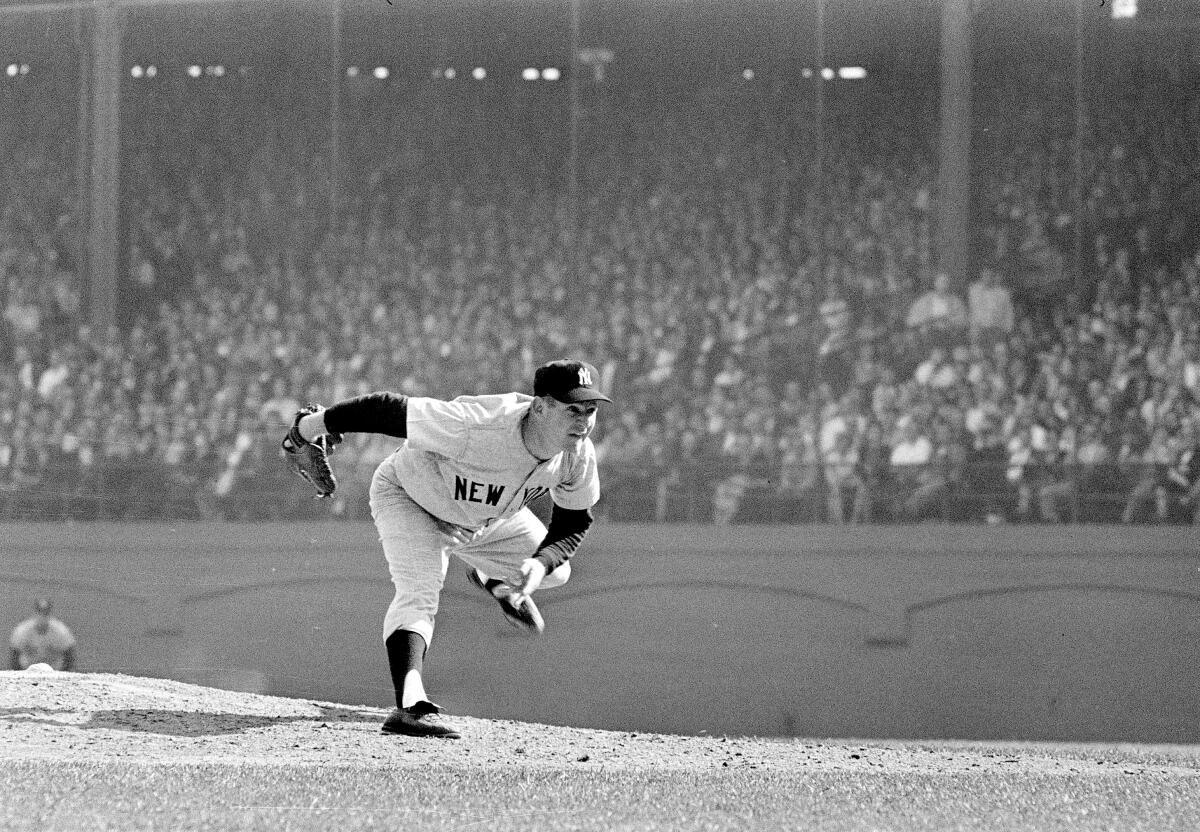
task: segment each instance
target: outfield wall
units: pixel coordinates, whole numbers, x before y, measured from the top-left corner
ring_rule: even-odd
[[[589,537],[568,585],[538,595],[548,625],[545,637],[530,641],[505,624],[494,604],[469,587],[457,562],[452,563],[426,676],[431,695],[450,710],[476,716],[638,731],[842,737],[967,738],[1200,742],[1200,554],[1192,527],[982,526],[600,526]],[[342,702],[384,705],[391,697],[379,626],[392,591],[371,525],[343,524],[12,525],[1,527],[0,596],[7,628],[30,613],[34,594],[49,594],[80,640],[80,669],[163,676],[226,687]]]

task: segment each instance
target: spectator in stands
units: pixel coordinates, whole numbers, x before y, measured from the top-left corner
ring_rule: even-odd
[[[652,484],[660,474],[649,465],[653,452],[650,434],[645,430],[636,414],[631,411],[612,423],[597,444],[598,464],[603,465],[608,481],[616,483],[603,503],[597,507],[597,511],[614,520],[629,521],[644,521],[652,519],[654,489]]]
[[[818,448],[822,458],[833,450],[839,436],[845,434],[853,436],[859,432],[863,424],[865,417],[857,403],[857,390],[852,390],[844,396],[835,398],[832,390],[826,385],[821,385],[826,394],[826,400],[821,409],[821,421],[818,436]]]
[[[1014,329],[1016,318],[1010,289],[1000,283],[998,273],[993,267],[985,266],[980,271],[979,278],[968,287],[967,300],[967,315],[969,334],[972,343],[984,349],[990,349],[993,344],[1007,339]]]
[[[816,436],[816,418],[808,412],[801,414],[795,425],[784,434],[779,443],[778,485],[776,494],[779,518],[783,522],[813,521],[820,515],[818,510],[821,472],[821,458]]]
[[[827,521],[836,524],[866,522],[870,515],[870,497],[866,483],[860,472],[860,452],[859,445],[861,438],[856,428],[835,433],[832,447],[824,453],[824,475],[827,498]]]
[[[891,93],[865,91],[862,108],[830,107],[830,129],[838,134],[825,191],[807,205],[778,171],[803,169],[803,146],[783,139],[791,129],[757,131],[685,96],[652,109],[612,89],[598,109],[589,141],[598,149],[582,172],[587,211],[562,211],[552,154],[524,154],[562,125],[553,118],[506,121],[502,111],[443,108],[437,121],[378,118],[378,107],[346,108],[346,178],[338,227],[328,223],[326,163],[313,152],[324,126],[298,106],[283,113],[253,93],[235,111],[240,131],[219,148],[200,106],[177,101],[168,118],[142,112],[148,143],[130,157],[129,286],[141,286],[118,333],[79,331],[78,285],[72,270],[72,166],[51,141],[74,116],[45,108],[43,128],[13,121],[14,139],[0,169],[0,485],[0,514],[57,517],[88,510],[109,517],[234,510],[278,516],[304,503],[267,500],[274,460],[257,442],[265,420],[282,418],[292,404],[271,399],[279,360],[295,368],[287,390],[382,389],[400,371],[406,389],[448,396],[477,386],[481,364],[498,387],[527,377],[534,356],[580,348],[596,359],[635,417],[611,443],[613,475],[642,473],[618,514],[660,516],[663,475],[699,501],[685,516],[708,517],[714,476],[705,466],[680,467],[690,454],[665,437],[686,433],[700,458],[739,431],[780,470],[778,500],[796,517],[821,463],[794,430],[822,381],[843,412],[821,415],[822,425],[873,423],[860,449],[869,489],[885,488],[886,436],[898,419],[963,419],[973,443],[969,482],[995,495],[1006,491],[974,473],[1021,425],[990,423],[1023,398],[1051,402],[1056,432],[1094,421],[1106,437],[1162,425],[1172,435],[1200,396],[1200,254],[1189,234],[1194,218],[1158,182],[1175,161],[1166,149],[1189,133],[1180,123],[1146,123],[1132,97],[1119,98],[1087,128],[1098,162],[1087,175],[1085,247],[1096,263],[1071,284],[1086,315],[1074,315],[1062,286],[1061,254],[1074,245],[1074,201],[1057,150],[1073,124],[1048,107],[1039,118],[1014,118],[986,161],[978,196],[987,215],[985,268],[967,294],[965,321],[927,342],[905,326],[905,311],[958,308],[955,292],[915,298],[917,276],[931,273],[931,164],[909,110],[901,116]],[[1135,464],[1117,441],[1100,475],[1079,477],[1079,504],[1094,510],[1096,488],[1120,494],[1109,519],[1118,519],[1135,484],[1121,479]],[[1015,319],[988,351],[985,305],[975,297],[991,270],[1010,287]],[[227,483],[232,490],[200,509],[183,492],[216,493]],[[219,402],[201,422],[183,412],[196,402]],[[818,363],[822,348],[853,360],[848,367]],[[343,446],[339,464],[352,466],[366,451]],[[886,120],[890,148],[876,147],[880,118]],[[1007,110],[1022,97],[996,86]],[[181,469],[202,474],[194,485],[176,478]],[[704,119],[658,118],[695,109]],[[890,503],[880,498],[872,514],[886,519]],[[91,494],[78,490],[84,480],[105,483]],[[463,130],[488,121],[507,130]],[[183,438],[222,452],[208,457]],[[226,458],[244,435],[252,445]],[[478,137],[467,153],[456,136]],[[755,152],[709,154],[715,146]],[[1029,491],[1029,517],[1041,502]]]
[[[1007,437],[1008,466],[1006,476],[1014,491],[1016,498],[1010,519],[1025,523],[1032,519],[1033,498],[1041,473],[1039,456],[1045,449],[1045,430],[1030,420],[1027,414],[1021,414],[1019,418],[1012,420],[1013,428],[1004,430]]]
[[[820,305],[818,311],[824,330],[824,335],[818,348],[818,370],[820,380],[830,385],[838,393],[842,392],[851,380],[854,353],[852,340],[853,318],[849,305],[836,280],[830,280],[827,285],[825,296]]]
[[[952,387],[961,380],[961,376],[949,350],[940,346],[934,346],[930,350],[926,358],[918,364],[914,372],[913,379],[918,385],[931,388],[936,391],[943,391]],[[956,353],[963,347],[955,347]]]
[[[1170,501],[1169,516],[1176,520],[1189,522],[1195,525],[1200,525],[1200,420],[1194,419],[1186,423],[1183,430],[1178,455],[1168,473],[1167,493]]]
[[[918,490],[930,483],[928,470],[933,458],[933,445],[931,439],[920,430],[914,415],[903,415],[897,423],[897,434],[889,456],[889,473],[893,488],[892,516],[898,520],[912,520],[915,516],[911,499]]]
[[[1124,495],[1121,489],[1122,474],[1105,430],[1103,417],[1097,415],[1088,418],[1079,432],[1079,440],[1075,455],[1079,468],[1076,477],[1078,484],[1075,495],[1078,511],[1074,519],[1080,522],[1109,522],[1116,519],[1117,512],[1109,507],[1111,501],[1108,495],[1115,491],[1123,503]]]
[[[729,437],[722,451],[719,473],[714,486],[713,503],[713,522],[717,525],[728,525],[734,522],[754,498],[761,499],[761,492],[769,483],[773,468],[772,462],[762,448],[756,448],[750,433],[737,429]]]
[[[697,427],[685,426],[672,443],[668,442],[665,452],[665,462],[660,484],[664,504],[661,511],[664,521],[704,522],[710,519],[712,500],[709,492],[712,473],[717,464],[717,451],[712,437]]]
[[[1200,339],[1193,335],[1187,338],[1183,346],[1183,356],[1181,362],[1180,373],[1182,386],[1187,390],[1193,401],[1200,401]]]
[[[1037,455],[1037,475],[1034,487],[1040,520],[1049,523],[1061,523],[1069,516],[1073,517],[1078,496],[1080,467],[1079,454],[1083,444],[1076,438],[1073,426],[1059,435],[1051,430],[1046,439],[1045,446]]]
[[[962,298],[952,291],[949,276],[943,271],[938,271],[929,290],[917,297],[909,306],[906,318],[906,325],[920,336],[921,342],[927,345],[937,345],[949,348],[963,341],[967,332],[968,318],[966,305]]]
[[[1136,479],[1133,488],[1129,491],[1120,521],[1126,524],[1148,519],[1161,523],[1167,521],[1169,505],[1168,497],[1171,480],[1170,473],[1181,454],[1178,443],[1165,426],[1160,426],[1152,430],[1148,443],[1140,456]]]
[[[993,524],[1004,522],[1010,512],[1013,494],[1010,482],[1007,476],[1009,458],[999,412],[986,412],[975,426],[964,424],[969,430],[969,445],[964,474],[964,488],[975,501],[969,512],[970,519],[981,520]]]
[[[11,335],[11,339],[4,339],[15,344],[19,344],[31,341],[37,336],[41,328],[41,310],[32,300],[32,293],[24,283],[16,281],[10,283],[9,296],[3,312],[3,318]]]
[[[962,432],[948,420],[939,418],[933,422],[932,451],[929,461],[916,472],[915,486],[902,504],[901,516],[911,522],[934,518],[945,520],[956,519],[963,511],[956,493],[961,490],[969,451]]]
[[[877,418],[871,417],[866,422],[862,432],[862,440],[860,444],[860,472],[868,498],[865,505],[866,512],[863,522],[885,522],[892,519],[891,505],[894,487],[891,472],[891,449],[884,426]]]

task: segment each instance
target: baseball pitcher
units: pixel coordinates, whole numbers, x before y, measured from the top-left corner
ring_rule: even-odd
[[[377,466],[370,487],[370,507],[396,592],[384,618],[383,633],[397,704],[382,726],[385,733],[458,738],[461,732],[442,717],[442,709],[427,697],[422,679],[424,657],[432,638],[439,601],[451,554],[466,563],[469,581],[495,599],[507,620],[529,634],[541,634],[545,624],[532,596],[539,589],[562,585],[570,577],[570,561],[593,521],[592,510],[600,495],[595,449],[589,436],[595,425],[599,403],[612,401],[596,389],[596,368],[581,361],[559,359],[536,369],[533,396],[520,393],[462,396],[449,401],[382,391],[348,399],[326,408],[311,406],[300,411],[282,444],[287,461],[325,497],[337,487],[327,457],[345,432],[378,433],[403,439],[401,446]],[[554,502],[548,529],[528,507],[533,499],[548,493]]]

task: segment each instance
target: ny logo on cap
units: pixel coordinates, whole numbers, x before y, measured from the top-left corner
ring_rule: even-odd
[[[580,386],[590,387],[594,384],[589,369],[586,367],[580,367],[578,370],[578,377]]]

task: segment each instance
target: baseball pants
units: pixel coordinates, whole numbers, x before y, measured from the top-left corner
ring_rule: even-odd
[[[545,526],[527,506],[510,517],[496,520],[475,531],[436,518],[415,502],[392,476],[391,471],[382,466],[374,472],[369,492],[371,513],[380,538],[395,593],[384,619],[383,640],[400,628],[421,634],[427,645],[431,644],[440,597],[451,555],[493,577],[515,585],[521,580],[520,564],[535,553],[547,533]],[[561,565],[543,579],[539,588],[549,588],[566,583],[570,575],[570,562]]]

